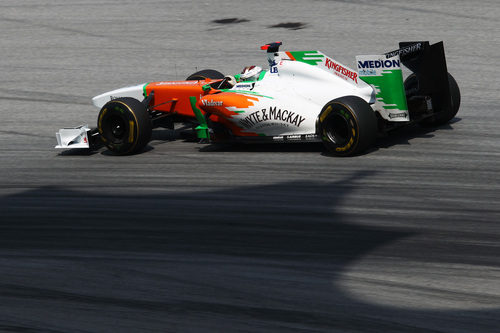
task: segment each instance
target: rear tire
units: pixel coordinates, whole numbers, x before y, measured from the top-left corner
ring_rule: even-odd
[[[212,69],[205,69],[200,71],[199,71],[190,75],[186,80],[188,81],[193,80],[217,79],[224,79],[225,75],[220,72]]]
[[[136,99],[127,97],[112,100],[104,105],[101,110],[98,117],[98,130],[101,136],[101,140],[110,151],[118,155],[134,154],[140,151],[147,145],[151,138],[152,130],[152,123],[149,117],[146,106]]]
[[[356,96],[346,96],[328,102],[323,108],[319,117],[319,134],[322,139],[325,146],[333,155],[340,156],[351,156],[363,152],[375,143],[378,131],[377,124],[377,118],[374,111],[366,101]]]
[[[448,73],[448,77],[450,93],[451,103],[451,108],[443,112],[422,120],[419,124],[424,127],[430,127],[443,125],[447,123],[454,118],[458,111],[460,106],[461,100],[461,96],[459,87],[456,81],[450,73]],[[411,92],[409,96],[413,95],[418,94],[419,85],[417,76],[415,74],[411,74],[404,82],[404,87],[407,92]]]

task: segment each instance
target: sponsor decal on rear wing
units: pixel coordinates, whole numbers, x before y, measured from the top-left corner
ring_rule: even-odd
[[[424,48],[424,43],[422,42],[415,42],[415,43],[405,46],[404,46],[397,50],[385,53],[385,55],[387,59],[395,57],[397,54],[400,58],[404,59],[407,56],[411,56],[415,54],[416,53],[421,52]]]

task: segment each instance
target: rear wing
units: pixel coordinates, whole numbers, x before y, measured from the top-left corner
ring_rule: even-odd
[[[400,57],[402,64],[412,71],[417,77],[418,85],[418,94],[422,96],[430,96],[433,104],[433,109],[438,110],[447,110],[451,109],[451,101],[447,67],[444,49],[444,45],[442,41],[431,45],[428,41],[422,41],[418,42],[400,42],[398,50],[386,53],[386,57],[390,57],[396,54]]]

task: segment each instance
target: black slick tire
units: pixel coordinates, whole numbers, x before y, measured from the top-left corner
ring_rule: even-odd
[[[104,145],[114,154],[121,155],[133,154],[141,151],[147,145],[151,138],[152,130],[152,124],[147,111],[146,106],[136,99],[128,97],[113,99],[104,105],[99,114],[97,127]]]
[[[445,112],[441,112],[431,117],[422,120],[419,124],[424,127],[433,127],[443,125],[447,123],[454,118],[458,111],[460,106],[461,100],[461,96],[459,87],[456,81],[450,73],[448,73],[448,78],[450,94],[451,102],[451,108]],[[419,89],[417,76],[415,74],[411,74],[404,82],[405,90],[411,94],[408,97],[415,94],[418,94],[418,89]]]
[[[318,129],[320,137],[328,151],[337,156],[352,156],[363,152],[375,143],[378,131],[377,124],[377,118],[373,110],[368,103],[359,97],[355,96],[345,96],[329,102],[324,106],[319,116],[318,123]]]
[[[225,75],[220,72],[216,70],[210,69],[205,69],[194,73],[187,77],[187,81],[195,80],[216,79],[224,79]]]

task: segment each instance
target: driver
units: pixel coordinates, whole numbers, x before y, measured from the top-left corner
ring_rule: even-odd
[[[243,81],[254,81],[258,80],[259,77],[261,72],[262,72],[262,68],[258,66],[248,66],[243,69],[243,70],[240,75],[240,80]]]

